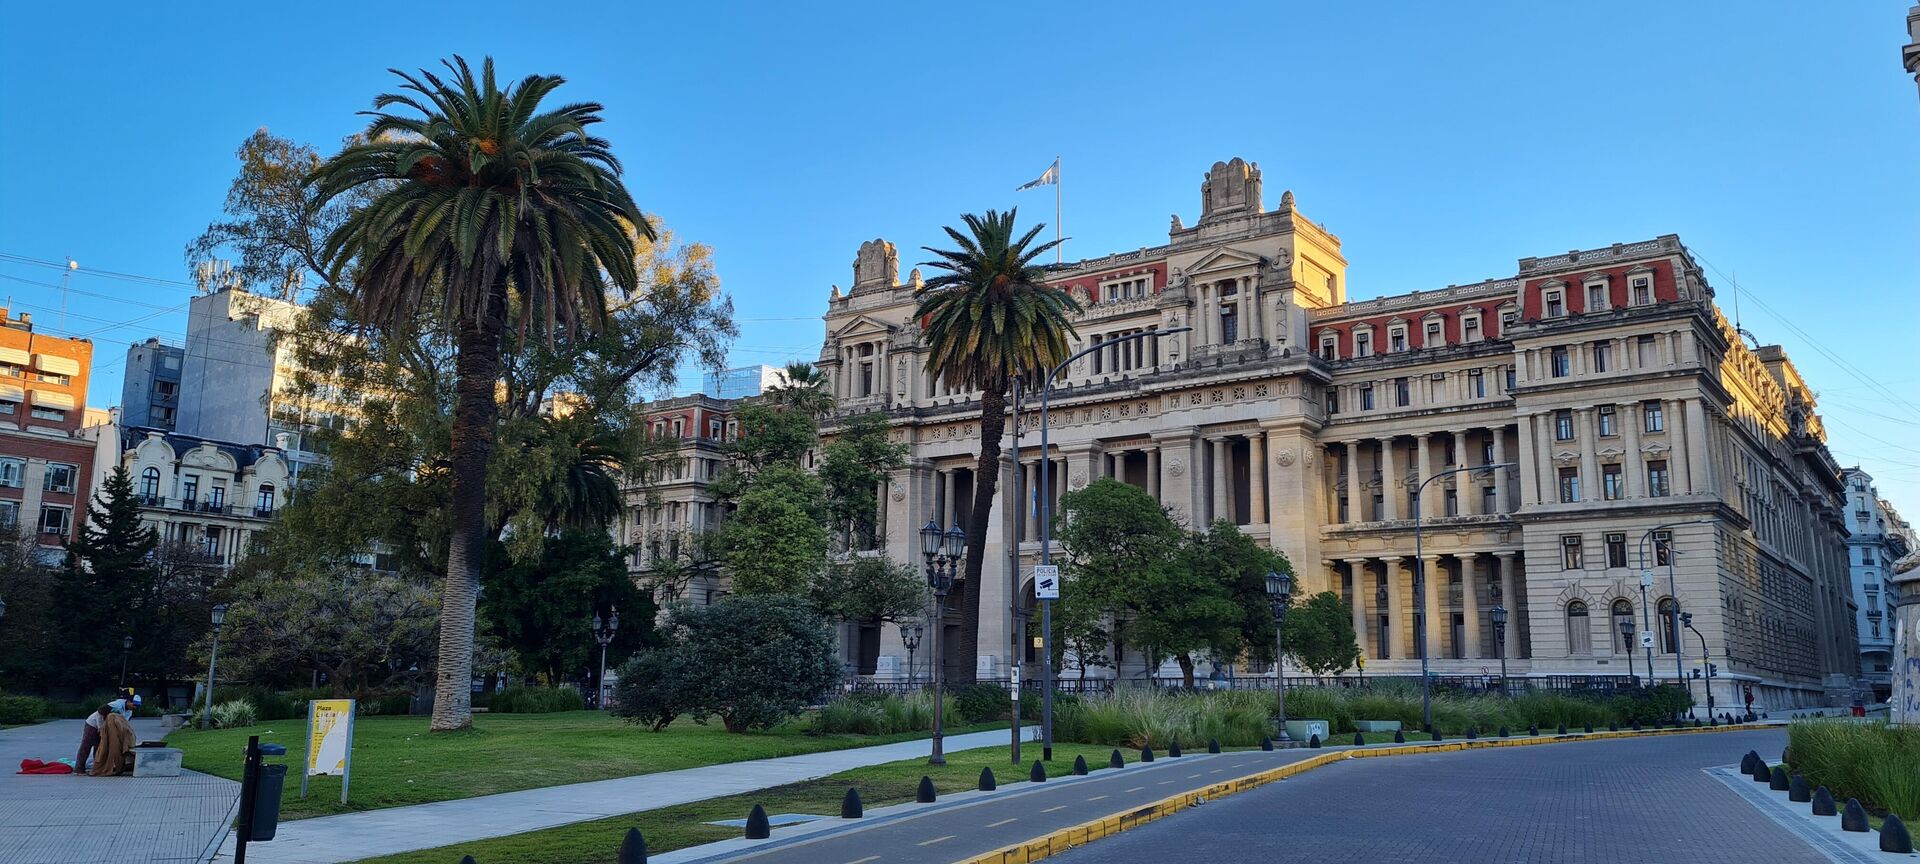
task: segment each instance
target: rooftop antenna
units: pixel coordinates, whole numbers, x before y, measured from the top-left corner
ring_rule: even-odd
[[[1744,328],[1741,323],[1740,300],[1741,291],[1737,278],[1737,272],[1730,271],[1729,276],[1733,286],[1735,313],[1734,327],[1737,336],[1745,336],[1751,343],[1751,348],[1757,350],[1760,346],[1760,342],[1754,334]]]
[[[65,257],[67,267],[63,274],[61,289],[61,303],[59,325],[60,331],[64,333],[66,329],[66,317],[68,301],[68,290],[71,273],[78,269],[78,263],[69,257]]]

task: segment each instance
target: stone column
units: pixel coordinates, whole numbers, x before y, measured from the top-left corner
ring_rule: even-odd
[[[956,517],[955,511],[956,493],[955,473],[950,470],[938,470],[937,473],[942,505],[940,512],[941,524],[943,528],[950,526],[955,523]]]
[[[1381,492],[1383,500],[1382,518],[1388,522],[1400,518],[1398,495],[1396,488],[1396,482],[1400,473],[1396,464],[1394,440],[1391,436],[1378,441],[1381,457]]]
[[[1242,310],[1246,317],[1248,326],[1247,337],[1264,340],[1266,335],[1262,322],[1262,312],[1257,290],[1255,277],[1242,277],[1241,292],[1244,298]]]
[[[1444,487],[1431,485],[1426,482],[1432,475],[1432,466],[1430,433],[1421,433],[1416,436],[1416,462],[1419,474],[1418,481],[1426,490],[1420,497],[1421,518],[1431,519],[1441,511],[1434,506],[1437,500],[1444,500]]]
[[[1147,494],[1157,503],[1160,499],[1160,480],[1159,447],[1150,447],[1146,449]]]
[[[1669,495],[1684,495],[1690,493],[1691,425],[1684,416],[1685,400],[1672,400],[1664,403],[1667,417],[1668,440],[1671,445],[1669,456]]]
[[[1370,521],[1370,515],[1363,510],[1362,489],[1359,467],[1360,452],[1358,440],[1342,441],[1346,455],[1346,461],[1348,513],[1347,523],[1351,524]]]
[[[1219,316],[1217,315],[1216,302],[1217,289],[1209,284],[1202,284],[1200,288],[1199,314],[1202,320],[1201,333],[1207,345],[1216,345],[1220,342],[1219,325]]]
[[[1480,579],[1477,554],[1472,553],[1459,555],[1462,591],[1462,610],[1464,622],[1463,650],[1460,656],[1464,659],[1477,659],[1481,657],[1481,632],[1478,593]]]
[[[1248,435],[1249,457],[1249,524],[1267,524],[1267,473],[1265,469],[1265,431],[1259,431]]]
[[[1597,457],[1597,428],[1594,409],[1590,407],[1578,409],[1578,423],[1577,428],[1580,440],[1581,501],[1602,500]]]
[[[1498,514],[1505,514],[1511,512],[1511,482],[1508,478],[1511,467],[1502,467],[1495,471],[1495,507]],[[1507,462],[1504,438],[1504,427],[1495,427],[1488,430],[1492,437],[1493,459],[1495,463]],[[1524,452],[1524,440],[1522,449]]]
[[[1556,440],[1555,417],[1551,414],[1544,413],[1535,416],[1541,425],[1540,433],[1536,437],[1538,452],[1537,472],[1541,480],[1540,499],[1542,503],[1554,503],[1559,501],[1559,497],[1557,464],[1554,459],[1553,450]]]
[[[1388,652],[1391,659],[1409,659],[1409,654],[1406,649],[1406,595],[1401,589],[1400,574],[1395,571],[1404,559],[1400,556],[1386,556],[1381,558],[1388,591]]]
[[[1425,626],[1425,643],[1426,655],[1430,660],[1444,658],[1442,634],[1449,631],[1451,626],[1450,615],[1443,617],[1440,596],[1448,584],[1445,573],[1439,568],[1439,555],[1429,554],[1423,557],[1423,602]]]
[[[1498,560],[1499,573],[1502,594],[1501,603],[1508,610],[1509,616],[1504,647],[1506,658],[1510,660],[1520,659],[1521,655],[1518,643],[1519,624],[1521,617],[1519,609],[1518,596],[1515,591],[1513,559],[1515,553],[1511,551],[1498,551],[1494,553]]]
[[[1714,491],[1713,468],[1707,436],[1709,426],[1702,401],[1698,398],[1683,399],[1682,409],[1686,419],[1686,441],[1688,453],[1688,473],[1691,490],[1694,494],[1704,494]]]
[[[1039,500],[1039,462],[1028,462],[1023,465],[1026,500],[1021,501],[1016,505],[1025,509],[1024,538],[1028,541],[1036,541],[1039,536],[1039,528],[1038,507],[1034,506]]]
[[[1351,613],[1356,642],[1360,646],[1363,656],[1372,657],[1376,650],[1374,644],[1368,639],[1368,621],[1367,606],[1368,598],[1374,589],[1369,572],[1365,566],[1366,559],[1344,559],[1348,565],[1353,588],[1352,592]]]
[[[1621,424],[1625,453],[1623,469],[1625,475],[1625,493],[1627,498],[1638,498],[1646,496],[1644,468],[1640,434],[1644,420],[1637,411],[1638,403],[1626,402],[1616,405],[1617,421]]]
[[[1518,418],[1518,458],[1521,492],[1521,508],[1540,503],[1538,475],[1544,466],[1537,465],[1537,448],[1534,442],[1536,415],[1529,414]],[[1501,501],[1502,512],[1513,512],[1506,501]]]
[[[1463,515],[1479,515],[1481,508],[1481,482],[1477,472],[1461,470],[1455,475],[1458,503],[1458,514]],[[1472,465],[1472,457],[1468,454],[1472,445],[1468,430],[1458,430],[1452,433],[1455,444],[1455,469],[1466,469]]]
[[[1211,492],[1209,517],[1206,524],[1209,525],[1222,519],[1231,519],[1230,501],[1227,469],[1230,457],[1227,439],[1219,437],[1207,438],[1210,444],[1211,470]],[[1203,531],[1206,526],[1194,526]]]

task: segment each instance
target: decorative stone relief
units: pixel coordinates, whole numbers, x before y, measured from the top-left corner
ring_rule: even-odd
[[[1563,450],[1553,454],[1553,460],[1558,464],[1565,466],[1574,464],[1578,462],[1580,458],[1579,454],[1570,450]]]
[[[1081,489],[1087,485],[1087,479],[1086,475],[1083,471],[1077,470],[1072,473],[1069,482],[1069,488],[1076,490]]]
[[[1266,398],[1269,394],[1269,388],[1267,384],[1256,384],[1254,388],[1254,394],[1255,398]]]
[[[1183,460],[1178,457],[1174,457],[1167,461],[1167,470],[1170,475],[1175,477],[1179,477],[1184,475],[1186,468]]]
[[[1289,467],[1293,465],[1295,461],[1295,452],[1291,449],[1281,449],[1275,455],[1275,459],[1276,463],[1283,467]]]
[[[899,483],[890,484],[890,496],[892,501],[899,503],[905,501],[906,493],[903,487]]]
[[[1149,402],[1141,401],[1137,407],[1137,413],[1141,416],[1148,416],[1151,412]]]

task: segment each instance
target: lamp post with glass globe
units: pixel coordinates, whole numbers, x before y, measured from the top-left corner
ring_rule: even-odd
[[[1284,623],[1291,599],[1291,576],[1270,570],[1265,577],[1265,591],[1269,596],[1275,621],[1275,671],[1279,730],[1276,741],[1290,742],[1286,726],[1287,715],[1286,710],[1283,660],[1284,656]]]
[[[227,604],[218,604],[211,609],[211,622],[213,626],[212,642],[202,716],[199,721],[199,728],[203,730],[207,728],[213,703],[215,672],[217,657],[219,636],[225,620],[228,609]]]
[[[909,654],[909,661],[907,670],[909,687],[913,688],[916,683],[916,675],[915,654],[923,638],[925,629],[924,625],[918,622],[898,624],[903,645]]]
[[[1500,658],[1501,676],[1501,692],[1503,696],[1509,695],[1507,679],[1507,668],[1504,647],[1508,617],[1508,612],[1503,605],[1495,605],[1490,611],[1491,622],[1493,626],[1497,652]]]
[[[590,623],[592,634],[600,649],[598,675],[595,680],[596,688],[595,708],[605,708],[606,688],[604,681],[606,666],[606,655],[608,646],[616,637],[619,621],[617,607],[610,607],[610,617],[604,621],[596,609]]]
[[[934,612],[930,619],[932,634],[930,662],[934,687],[933,705],[934,710],[930,765],[944,765],[943,743],[944,685],[942,645],[945,599],[961,577],[959,568],[966,554],[966,535],[957,522],[949,531],[942,532],[937,522],[931,521],[920,530],[921,548],[926,567],[927,583],[935,598]]]
[[[122,667],[119,678],[118,688],[124,692],[126,685],[128,658],[134,640],[130,633],[123,637],[122,643],[123,647],[123,660]]]

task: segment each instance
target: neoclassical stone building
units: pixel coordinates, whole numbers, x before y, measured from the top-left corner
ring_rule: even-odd
[[[1653,633],[1653,675],[1665,681],[1699,667],[1701,636],[1719,669],[1716,700],[1733,706],[1747,684],[1761,706],[1810,705],[1841,694],[1856,668],[1840,471],[1828,452],[1812,392],[1779,347],[1746,344],[1718,309],[1705,275],[1676,236],[1521,260],[1509,278],[1351,301],[1340,239],[1299,211],[1290,191],[1267,210],[1258,166],[1236,158],[1206,172],[1196,222],[1174,217],[1165,243],[1054,267],[1051,283],[1079,298],[1078,347],[1146,330],[1195,329],[1163,338],[1120,342],[1077,363],[1054,390],[1050,453],[1038,454],[1037,403],[1021,416],[1021,462],[1006,458],[988,540],[978,655],[945,662],[1004,678],[1009,658],[1036,659],[1024,635],[1039,528],[1028,508],[1006,507],[1015,470],[1035,489],[1040,458],[1053,459],[1051,495],[1109,476],[1141,486],[1190,525],[1226,518],[1290,557],[1306,591],[1337,591],[1350,602],[1371,673],[1413,673],[1423,650],[1441,674],[1498,672],[1500,651],[1513,675],[1648,673],[1639,631]],[[849,289],[832,288],[819,366],[831,373],[841,413],[887,411],[912,460],[885,488],[885,551],[898,561],[919,563],[917,528],[931,519],[948,526],[969,512],[978,443],[976,396],[947,390],[928,373],[912,312],[919,271],[901,281],[894,245],[878,239],[861,245]],[[898,634],[886,632],[864,667],[903,668]],[[1425,523],[1426,593],[1413,590],[1415,508]],[[1009,578],[1010,512],[1025,521],[1019,580]],[[1513,616],[1504,644],[1496,644],[1489,613],[1498,604]],[[1117,674],[1154,675],[1130,652]],[[1700,636],[1679,629],[1677,611],[1689,612]]]

